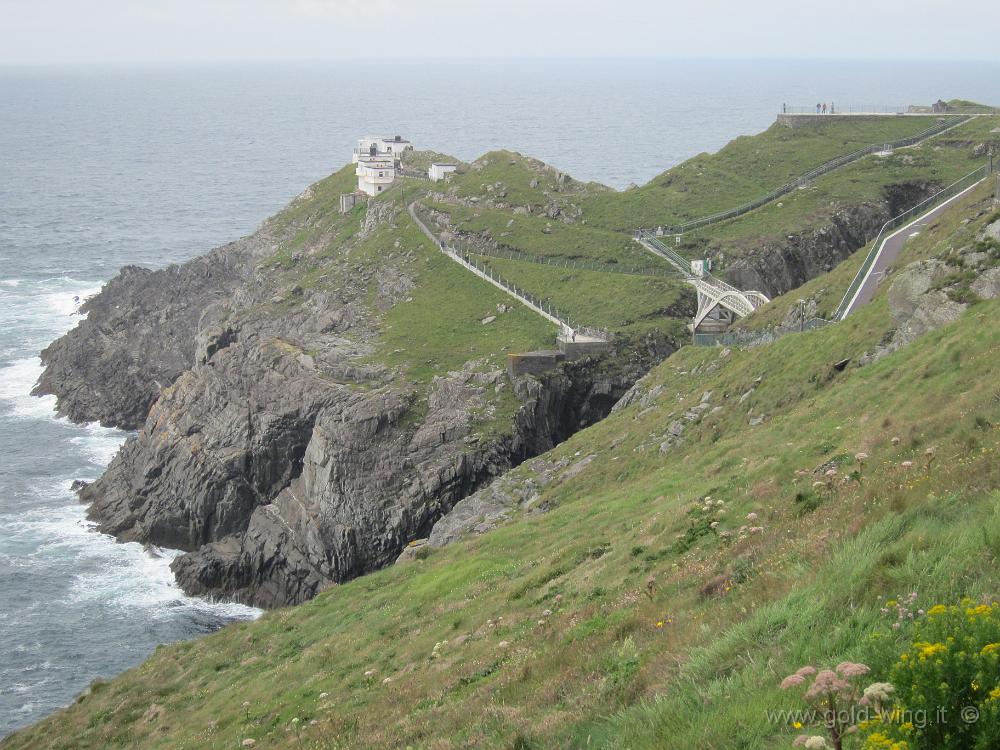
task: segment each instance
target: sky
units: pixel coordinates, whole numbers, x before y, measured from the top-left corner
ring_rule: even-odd
[[[242,0],[0,0],[0,64],[318,60],[391,58],[617,58],[621,57],[1000,60],[996,31],[1000,23],[1000,2],[989,0],[851,0],[602,0]]]

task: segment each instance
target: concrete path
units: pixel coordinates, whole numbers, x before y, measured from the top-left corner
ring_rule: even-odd
[[[894,264],[906,243],[911,237],[919,233],[927,226],[931,224],[953,203],[977,186],[980,182],[976,183],[895,231],[883,240],[875,258],[862,283],[842,315],[841,321],[857,309],[871,301],[887,270]]]

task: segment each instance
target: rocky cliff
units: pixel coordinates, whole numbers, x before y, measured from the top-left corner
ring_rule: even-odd
[[[155,271],[129,265],[104,287],[100,294],[84,302],[80,310],[88,316],[68,335],[56,340],[40,354],[46,369],[34,391],[35,395],[56,394],[60,413],[75,421],[98,421],[104,425],[137,430],[161,389],[174,381],[182,372],[193,364],[201,314],[209,305],[227,300],[250,272],[252,259],[271,244],[265,233],[219,249],[192,262]]]
[[[673,347],[656,336],[621,346],[616,358],[572,363],[546,377],[509,382],[502,368],[503,356],[475,357],[424,382],[409,375],[407,368],[388,364],[380,343],[387,311],[410,300],[425,276],[430,252],[409,230],[401,202],[375,201],[344,218],[330,208],[340,183],[316,186],[254,235],[185,264],[155,272],[127,267],[86,305],[87,320],[44,351],[46,369],[38,391],[57,394],[60,411],[72,418],[136,429],[101,478],[80,491],[100,529],[118,538],[185,550],[173,565],[179,583],[190,593],[227,595],[265,607],[301,602],[328,585],[374,570],[394,560],[409,541],[428,535],[434,523],[456,503],[527,458],[544,452],[582,427],[604,417],[617,399]]]
[[[782,294],[833,268],[876,236],[885,222],[936,192],[941,187],[933,182],[922,181],[896,184],[883,188],[882,200],[866,202],[837,210],[826,225],[811,231],[790,235],[779,241],[765,242],[757,251],[733,261],[722,273],[728,281],[739,288],[759,290],[772,297]],[[710,258],[720,250],[709,248],[707,252]]]

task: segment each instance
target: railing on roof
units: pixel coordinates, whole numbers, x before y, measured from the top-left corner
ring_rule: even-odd
[[[851,153],[837,157],[771,191],[765,195],[736,207],[677,225],[664,225],[658,228],[659,233],[669,235],[677,235],[740,216],[765,205],[791,192],[821,176],[873,153],[912,145],[967,121],[972,116],[955,116],[943,115],[940,122],[916,134],[886,143],[871,144]]]
[[[783,105],[781,114],[800,115],[824,115],[861,114],[884,115],[896,115],[909,113],[911,109],[908,105],[894,104],[856,104],[840,105],[827,102],[828,110],[823,113],[821,102],[818,109],[816,105]]]

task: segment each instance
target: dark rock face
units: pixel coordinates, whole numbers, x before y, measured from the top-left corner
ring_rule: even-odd
[[[267,608],[304,601],[326,587],[391,563],[410,540],[427,536],[435,522],[454,505],[526,459],[546,451],[582,427],[604,418],[616,400],[649,368],[674,350],[669,342],[653,338],[621,346],[617,356],[571,363],[540,378],[509,382],[503,372],[477,361],[420,386],[370,360],[380,325],[379,313],[406,298],[413,286],[408,249],[397,239],[392,252],[361,263],[347,253],[324,255],[322,270],[337,282],[304,289],[295,257],[285,266],[269,260],[277,243],[266,224],[258,234],[188,263],[156,272],[128,267],[87,304],[88,319],[45,351],[46,372],[39,389],[57,394],[61,412],[73,418],[137,429],[99,480],[78,489],[100,529],[120,538],[185,550],[172,566],[180,584],[189,593],[225,595]],[[520,404],[509,423],[482,435],[476,428],[512,388]],[[364,220],[360,237],[396,226],[391,204],[375,203]]]
[[[179,581],[189,593],[227,592],[264,607],[305,601],[327,586],[379,568],[394,561],[407,542],[427,536],[435,522],[453,506],[527,458],[550,449],[583,426],[606,416],[612,405],[642,373],[591,360],[570,364],[540,380],[528,377],[516,383],[522,406],[516,414],[512,432],[484,445],[469,442],[471,411],[479,407],[484,391],[505,386],[502,373],[457,373],[436,381],[426,415],[418,428],[406,427],[410,406],[405,394],[393,390],[377,395],[346,393],[319,409],[302,459],[300,473],[270,501],[256,504],[243,531],[206,545],[173,563]]]
[[[762,291],[771,298],[797,287],[816,276],[829,271],[876,236],[887,220],[925,199],[940,189],[936,184],[925,182],[912,182],[889,186],[883,190],[883,201],[870,202],[839,210],[828,225],[815,231],[789,236],[782,242],[767,243],[751,256],[740,258],[724,271],[727,281],[740,288]]]
[[[160,389],[169,385],[194,362],[196,334],[201,313],[208,305],[228,298],[243,280],[249,258],[264,239],[255,236],[221,249],[192,262],[155,271],[132,266],[126,267],[80,309],[88,316],[77,327],[45,349],[40,356],[46,368],[33,394],[57,396],[59,413],[74,421],[99,421],[102,425],[134,430],[142,424]]]

